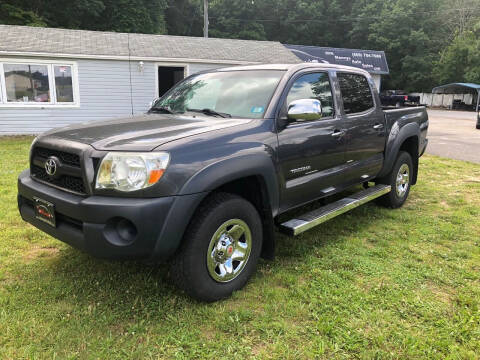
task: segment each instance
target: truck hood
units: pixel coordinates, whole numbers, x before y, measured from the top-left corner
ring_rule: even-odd
[[[220,118],[201,116],[188,116],[164,114],[146,114],[140,116],[102,121],[96,121],[73,125],[47,132],[41,136],[54,137],[88,144],[98,150],[115,151],[150,151],[163,144],[186,137],[248,123],[249,119]]]

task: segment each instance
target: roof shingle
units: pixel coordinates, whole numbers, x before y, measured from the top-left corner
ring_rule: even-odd
[[[241,62],[264,63],[297,63],[301,62],[295,55],[278,42],[209,38],[161,35],[135,34],[49,28],[4,25],[0,25],[0,52],[5,53],[11,52],[47,54],[77,55],[84,56],[115,57],[164,58],[186,59],[231,61],[235,63]]]

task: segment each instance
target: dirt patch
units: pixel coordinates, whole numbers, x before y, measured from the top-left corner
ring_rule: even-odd
[[[23,258],[28,261],[29,261],[33,260],[37,258],[50,257],[55,255],[59,253],[59,249],[55,247],[35,247],[30,249],[24,254]]]
[[[390,277],[386,275],[382,275],[382,276],[378,278],[370,279],[366,280],[361,277],[357,277],[356,286],[360,289],[367,293],[385,288],[386,287],[391,287],[392,285],[392,281]]]
[[[444,200],[440,202],[440,205],[445,209],[450,209],[450,205]]]
[[[254,357],[257,357],[265,353],[268,348],[268,345],[270,344],[264,343],[258,343],[254,345],[253,344],[252,350],[251,352]]]
[[[200,333],[202,337],[203,338],[208,342],[215,340],[216,336],[216,330],[210,326],[204,326],[203,328],[202,326]]]
[[[23,277],[22,279],[21,275],[11,275],[11,276],[7,273],[4,278],[0,278],[0,286],[10,286],[16,284],[17,284],[23,281]]]
[[[431,282],[430,282],[426,284],[426,289],[432,293],[435,297],[438,300],[446,304],[452,305],[455,296],[455,292],[453,288],[447,287],[442,287],[435,284]]]

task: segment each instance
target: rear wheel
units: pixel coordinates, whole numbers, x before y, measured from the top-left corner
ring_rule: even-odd
[[[376,183],[390,185],[392,189],[391,192],[378,199],[379,203],[387,207],[394,208],[399,208],[404,204],[408,197],[410,190],[413,172],[413,162],[409,153],[403,151],[400,152],[394,165],[390,173],[383,178],[377,179]]]
[[[249,201],[232,194],[218,193],[212,195],[201,205],[185,233],[181,249],[171,263],[170,274],[175,284],[191,296],[202,301],[216,301],[230,296],[233,291],[241,289],[252,275],[259,259],[262,246],[262,225],[260,217],[256,209]]]

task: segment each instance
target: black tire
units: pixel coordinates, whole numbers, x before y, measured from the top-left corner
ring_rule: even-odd
[[[202,301],[211,302],[229,297],[235,291],[243,288],[255,270],[261,253],[263,237],[262,224],[258,211],[250,202],[236,195],[225,193],[213,193],[199,207],[185,232],[181,248],[171,262],[170,275],[174,283],[192,297]],[[232,240],[232,245],[217,253],[218,246],[225,245],[224,238],[216,236],[217,241],[212,238],[230,221],[240,222],[240,229],[244,229],[244,224],[248,227],[250,238],[249,255],[245,255],[247,261],[243,263],[239,260],[235,269],[235,260],[230,260],[233,265],[230,269],[239,270],[233,279],[227,281],[215,280],[213,276],[222,277],[216,271],[220,271],[220,267],[212,271],[213,264],[218,259],[212,255],[235,253],[237,249],[243,251],[238,244],[246,247],[248,230],[244,232],[241,238],[236,242],[227,236],[227,241]],[[224,231],[222,236],[227,235],[228,231]],[[218,244],[211,248],[212,244]],[[241,262],[243,268],[239,268]]]
[[[398,208],[402,206],[408,198],[412,182],[413,168],[413,162],[409,153],[402,151],[399,153],[391,172],[384,177],[376,180],[376,184],[382,184],[391,185],[392,189],[389,193],[379,198],[378,203],[386,207],[393,208]],[[399,186],[397,183],[397,176],[399,176],[400,170],[402,168],[403,178],[404,179],[408,178],[407,186]],[[406,176],[404,170],[406,165],[408,168],[408,176]]]

